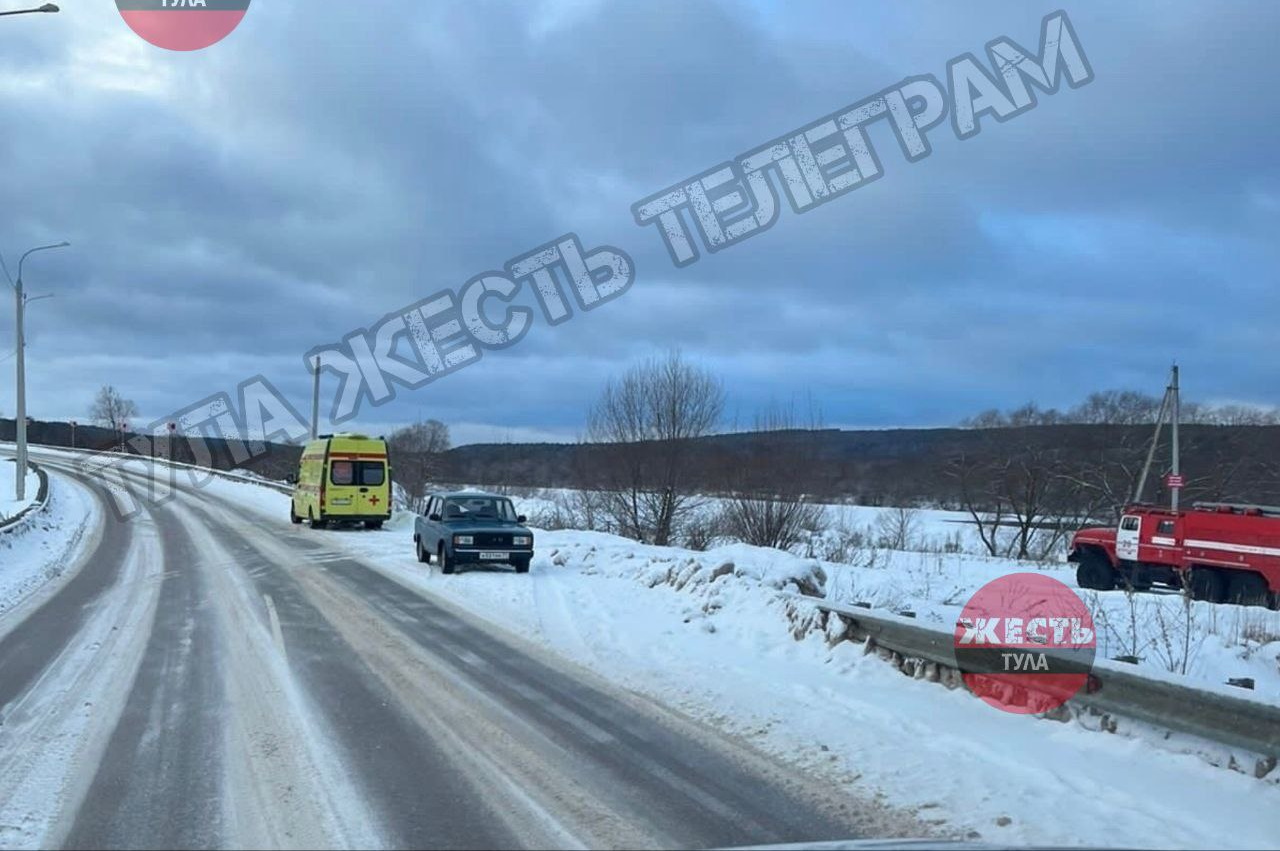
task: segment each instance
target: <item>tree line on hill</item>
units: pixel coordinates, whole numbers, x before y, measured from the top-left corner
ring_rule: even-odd
[[[722,537],[786,548],[822,529],[824,502],[949,508],[967,512],[989,553],[1035,559],[1055,550],[1069,533],[1086,522],[1111,521],[1131,498],[1151,440],[1160,400],[1132,391],[1101,391],[1063,412],[1030,404],[1008,411],[986,411],[953,428],[858,431],[823,428],[818,416],[775,404],[760,411],[747,429],[721,432],[726,394],[718,377],[674,352],[636,365],[606,385],[588,413],[586,439],[574,444],[488,444],[451,447],[448,426],[434,419],[408,425],[389,436],[395,478],[411,508],[443,481],[494,488],[563,488],[574,492],[560,507],[563,523],[607,530],[657,544],[703,545]],[[1182,471],[1188,480],[1183,499],[1280,504],[1280,419],[1272,409],[1183,404]],[[241,467],[278,480],[295,470],[301,447],[273,443],[250,459],[234,441],[205,440],[199,458],[181,438],[170,449],[175,460],[205,463],[220,469]],[[102,388],[90,414],[100,425],[74,429],[77,447],[136,449],[146,441],[125,441],[117,425],[137,408],[111,387]],[[68,446],[74,435],[68,423],[35,423],[28,429],[31,442]],[[1167,432],[1143,499],[1164,502],[1163,474],[1168,467]],[[0,420],[0,439],[13,439],[12,421]],[[706,510],[708,496],[717,497],[715,511]]]
[[[1103,391],[1064,412],[1028,405],[1009,411],[987,411],[953,429],[838,430],[822,428],[811,413],[806,420],[790,408],[768,407],[745,431],[717,434],[725,393],[715,376],[675,353],[637,365],[607,385],[589,414],[586,440],[573,444],[463,446],[441,457],[441,477],[489,485],[572,488],[579,493],[564,512],[575,523],[590,523],[654,543],[696,544],[718,534],[767,546],[792,545],[822,523],[818,503],[848,501],[866,505],[929,506],[967,511],[989,554],[1038,559],[1056,550],[1073,530],[1089,522],[1111,522],[1133,495],[1151,440],[1161,400],[1132,391]],[[1183,498],[1280,504],[1280,422],[1275,410],[1184,404],[1181,469],[1189,480]],[[1162,480],[1169,462],[1167,429],[1143,499],[1152,502],[1168,499]],[[702,502],[706,495],[719,497],[711,529]]]

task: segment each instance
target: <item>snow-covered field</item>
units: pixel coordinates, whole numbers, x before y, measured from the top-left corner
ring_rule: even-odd
[[[86,530],[94,528],[98,521],[97,504],[83,487],[67,477],[51,472],[48,502],[43,510],[25,520],[21,527],[0,535],[0,616],[11,611],[52,580],[61,576],[73,560],[70,556],[76,551]],[[6,459],[0,459],[0,470],[15,467]],[[34,496],[35,476],[31,476],[30,493]]]
[[[739,544],[701,552],[643,545],[601,532],[539,531],[533,569],[527,577],[499,569],[470,571],[447,577],[415,561],[411,543],[412,516],[401,513],[380,532],[330,530],[318,533],[399,581],[457,605],[590,668],[622,686],[680,708],[805,768],[883,795],[894,805],[911,807],[949,834],[1015,844],[1081,844],[1101,847],[1182,846],[1280,847],[1280,785],[1214,766],[1151,735],[1109,735],[1085,727],[1001,713],[962,691],[908,678],[848,641],[830,648],[821,632],[791,637],[787,592],[822,578],[831,596],[907,604],[925,620],[943,623],[958,610],[968,592],[992,577],[1028,567],[979,557],[895,553],[870,566],[835,565]],[[1211,638],[1200,651],[1197,671],[1214,680],[1238,662],[1261,676],[1280,644],[1244,658]],[[210,485],[285,525],[288,497],[220,480]],[[1103,609],[1128,606],[1122,595],[1104,595]],[[1154,598],[1154,605],[1181,605],[1181,600]],[[1046,571],[1069,580],[1065,568]]]

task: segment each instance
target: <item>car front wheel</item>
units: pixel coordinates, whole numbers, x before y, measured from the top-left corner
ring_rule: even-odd
[[[1093,551],[1086,550],[1082,555],[1077,570],[1077,583],[1080,588],[1093,590],[1110,591],[1116,587],[1116,572],[1112,566],[1106,558]]]
[[[530,560],[519,560],[513,562],[516,573],[523,574],[529,572],[530,566]]]

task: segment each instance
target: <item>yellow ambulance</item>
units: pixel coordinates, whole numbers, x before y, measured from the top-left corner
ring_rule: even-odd
[[[324,528],[331,523],[362,523],[370,529],[379,529],[391,515],[391,472],[385,440],[360,434],[343,433],[323,436],[306,444],[301,457],[299,471],[294,479],[295,487],[292,497],[290,519],[295,525],[307,520],[312,528]]]

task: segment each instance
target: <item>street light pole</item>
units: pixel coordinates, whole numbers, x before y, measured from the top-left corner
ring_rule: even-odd
[[[16,370],[16,426],[17,460],[15,476],[15,487],[16,499],[20,502],[25,499],[25,481],[28,465],[25,388],[25,341],[24,330],[25,296],[22,276],[23,264],[30,254],[41,251],[67,247],[70,243],[64,242],[57,244],[37,247],[28,251],[20,258],[16,283],[14,287],[16,300],[16,341],[17,347]]]
[[[47,3],[37,8],[13,11],[0,12],[0,16],[7,16],[36,13],[55,13],[60,11],[59,7],[55,4],[51,3]]]

